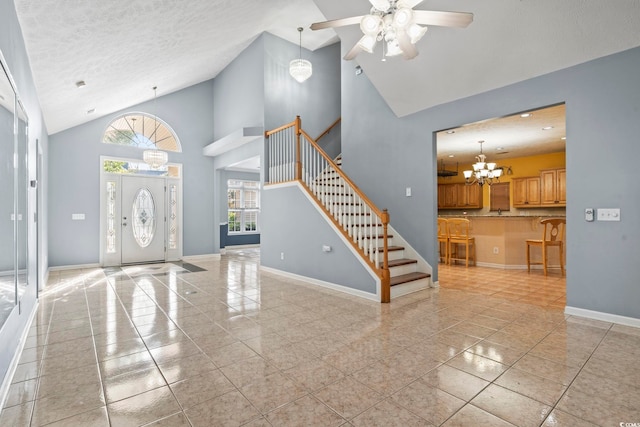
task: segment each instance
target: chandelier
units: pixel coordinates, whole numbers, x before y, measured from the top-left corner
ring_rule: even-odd
[[[167,152],[163,151],[157,149],[157,134],[158,126],[157,117],[154,112],[154,126],[153,135],[154,139],[153,144],[155,148],[144,150],[143,154],[143,158],[144,162],[148,164],[152,169],[157,169],[165,165],[168,161],[168,156]],[[156,107],[156,102],[157,94],[156,96],[157,86],[153,86],[154,94],[154,111],[157,112]]]
[[[312,74],[312,65],[310,61],[302,59],[301,35],[303,30],[302,26],[297,28],[300,35],[300,42],[299,46],[300,50],[300,54],[298,59],[295,59],[290,62],[289,71],[291,76],[297,81],[301,83],[308,79]]]
[[[499,179],[502,174],[502,168],[496,168],[496,163],[490,162],[486,162],[486,155],[483,154],[482,149],[482,145],[485,141],[478,141],[480,144],[480,154],[476,158],[476,163],[472,166],[474,170],[467,170],[463,171],[466,184],[471,185],[476,183],[481,186],[485,183],[489,185],[495,182],[499,182]]]
[[[375,47],[378,42],[382,42],[383,54],[383,62],[385,56],[390,57],[402,55],[408,60],[419,54],[414,45],[424,36],[428,28],[417,24],[414,18],[415,13],[412,7],[414,2],[407,0],[369,0],[373,6],[369,14],[364,16],[359,24],[363,34],[357,45],[363,50],[369,53],[373,53]]]

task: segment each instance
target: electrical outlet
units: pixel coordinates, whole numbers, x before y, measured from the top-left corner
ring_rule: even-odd
[[[493,254],[499,254],[499,247],[494,247],[493,250]]]
[[[284,260],[285,259],[285,255],[284,252],[281,252],[280,257],[281,260]]]

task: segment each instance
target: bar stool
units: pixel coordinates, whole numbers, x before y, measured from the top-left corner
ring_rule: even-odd
[[[566,219],[564,218],[551,218],[541,220],[540,223],[544,225],[542,239],[526,239],[527,249],[527,262],[528,272],[530,272],[531,265],[543,265],[544,275],[547,276],[547,271],[549,267],[547,261],[547,248],[553,246],[559,247],[559,254],[560,268],[562,276],[565,276],[564,263],[564,246]],[[530,250],[531,246],[540,246],[542,249],[542,262],[531,262],[530,255]]]
[[[439,260],[444,263],[448,263],[448,250],[449,242],[447,230],[447,219],[443,218],[438,218],[438,233],[437,238],[438,236],[439,250]],[[443,253],[442,249],[444,243],[444,258]]]
[[[470,220],[463,218],[453,218],[447,220],[447,227],[449,243],[448,246],[448,264],[451,264],[451,260],[465,260],[466,267],[468,267],[471,252],[474,265],[476,261],[475,252],[475,238],[469,235],[470,224]],[[465,245],[465,258],[459,258],[457,249],[459,245]],[[455,258],[453,250],[455,247]]]

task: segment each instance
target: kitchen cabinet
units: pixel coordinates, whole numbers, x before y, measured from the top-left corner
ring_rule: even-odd
[[[559,169],[554,169],[542,170],[540,175],[541,181],[541,205],[547,207],[555,207],[566,206],[566,169],[563,168]]]
[[[527,177],[523,178],[515,178],[512,180],[513,186],[513,207],[540,207],[541,203],[541,194],[540,190],[541,182],[541,177]]]
[[[463,183],[459,183],[455,184],[438,184],[438,209],[479,209],[483,207],[482,187],[476,184],[471,185],[467,185]]]

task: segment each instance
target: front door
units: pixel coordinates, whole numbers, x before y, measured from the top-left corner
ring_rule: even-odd
[[[161,178],[134,176],[122,176],[121,205],[121,219],[122,229],[121,248],[122,264],[165,261],[165,180]]]

